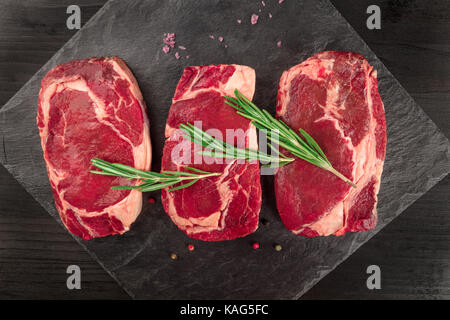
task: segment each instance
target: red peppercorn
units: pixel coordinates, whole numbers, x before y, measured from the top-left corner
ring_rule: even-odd
[[[258,242],[254,242],[252,246],[254,250],[260,249],[259,248],[260,246]]]
[[[148,201],[149,201],[149,203],[153,204],[157,201],[152,197],[150,197]]]
[[[193,251],[195,249],[194,245],[190,244],[187,246],[189,251]]]

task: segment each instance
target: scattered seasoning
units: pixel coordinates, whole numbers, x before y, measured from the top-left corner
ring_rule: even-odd
[[[165,54],[167,54],[170,50],[169,46],[165,45],[162,49]]]
[[[280,48],[282,44],[282,42],[280,41],[277,42],[277,47],[279,47]]]
[[[219,36],[218,40],[220,41],[218,42],[223,42],[224,38],[221,36]]]
[[[178,46],[179,49],[182,50],[186,50],[186,47],[182,46]]]
[[[193,251],[195,249],[194,245],[190,244],[187,246],[189,251]]]
[[[260,249],[259,248],[260,246],[258,242],[254,242],[252,246],[254,250]]]
[[[265,7],[265,2],[263,1],[261,1],[262,6]]]
[[[282,250],[282,246],[278,244],[277,243],[274,247],[275,250],[277,251],[281,251]]]
[[[180,59],[180,56],[178,52],[175,53],[175,58],[178,59]]]
[[[150,197],[148,201],[150,202],[148,203],[154,204],[156,202],[155,198],[151,197]]]
[[[174,48],[175,44],[175,33],[165,33],[164,35],[163,42],[171,48]]]
[[[214,35],[209,35],[209,38],[214,40],[215,39]]]
[[[236,20],[238,24],[241,24],[243,22],[239,19]]]
[[[268,15],[270,20],[272,18],[272,14],[270,13]]]
[[[251,24],[253,25],[257,23],[258,21],[259,16],[255,14],[252,14],[251,19]]]
[[[173,261],[174,260],[178,259],[178,257],[176,253],[171,253],[170,257]]]

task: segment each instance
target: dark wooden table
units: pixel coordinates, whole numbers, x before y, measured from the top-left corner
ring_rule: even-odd
[[[450,180],[448,176],[409,208],[399,217],[307,293],[305,299],[450,299]],[[0,165],[0,298],[13,298],[71,299],[75,298],[98,299],[112,298],[125,299],[130,298],[119,286],[20,186],[4,168]],[[450,136],[450,1],[402,0],[366,1],[332,0],[332,2],[445,134]],[[66,7],[74,2],[67,0],[36,0],[30,1],[0,0],[0,105],[4,104],[76,31],[66,29]],[[72,264],[80,265],[82,272],[82,290],[68,290],[66,286],[66,267]],[[379,265],[382,273],[382,290],[368,290],[366,286],[366,267],[373,264]],[[368,30],[366,26],[366,9],[372,3],[381,7],[382,19],[381,30]],[[82,23],[86,22],[105,2],[100,0],[79,0],[75,2],[82,8]]]

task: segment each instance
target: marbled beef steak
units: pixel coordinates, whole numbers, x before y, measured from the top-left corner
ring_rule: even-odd
[[[311,237],[321,235],[342,235],[346,233],[373,229],[377,222],[377,195],[384,163],[386,142],[386,126],[383,104],[377,89],[377,73],[361,55],[348,52],[327,51],[316,54],[302,63],[284,72],[280,81],[277,102],[277,117],[285,122],[293,129],[303,128],[319,143],[334,168],[356,183],[357,188],[353,188],[332,174],[300,159],[280,169],[275,178],[275,190],[278,211],[286,228],[297,234]]]
[[[151,147],[148,122],[144,101],[135,78],[124,62],[115,56],[111,58],[95,58],[73,61],[57,66],[49,71],[41,83],[37,121],[48,174],[56,205],[62,221],[70,232],[86,240],[93,238],[125,233],[140,213],[142,204],[142,194],[136,190],[111,190],[110,186],[139,184],[139,181],[132,182],[122,178],[95,175],[88,172],[93,168],[90,163],[91,159],[97,157],[112,162],[118,162],[146,170],[150,168],[151,160]]]
[[[228,240],[247,235],[255,231],[258,226],[258,218],[261,205],[261,190],[258,161],[251,162],[204,157],[199,165],[194,162],[197,151],[192,142],[184,138],[178,128],[179,124],[188,122],[198,126],[200,120],[203,131],[213,129],[222,134],[222,139],[232,143],[241,148],[245,147],[258,148],[256,130],[248,120],[236,114],[235,110],[224,103],[224,95],[233,95],[235,87],[251,100],[255,87],[255,72],[251,67],[236,65],[204,65],[185,68],[174,94],[165,129],[166,142],[163,151],[162,170],[181,171],[184,164],[211,172],[222,172],[220,176],[202,179],[190,187],[174,191],[162,190],[162,201],[165,211],[176,225],[189,236],[193,238],[208,241]],[[244,139],[227,140],[233,132],[241,135],[245,132]],[[190,150],[190,154],[182,154],[175,150],[185,143],[185,150]]]

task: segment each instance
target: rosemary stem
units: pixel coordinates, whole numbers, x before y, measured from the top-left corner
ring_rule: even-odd
[[[338,171],[333,168],[334,167],[328,166],[330,167],[324,167],[324,169],[332,173],[354,188],[357,188],[356,184],[351,181],[351,180],[347,178],[342,174]]]

